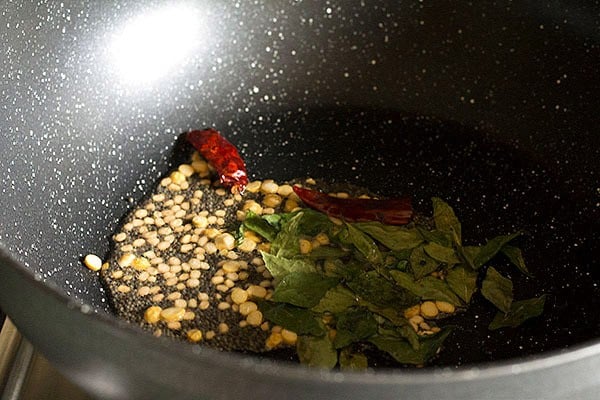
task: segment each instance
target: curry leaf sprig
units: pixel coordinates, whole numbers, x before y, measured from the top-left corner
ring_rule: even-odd
[[[324,214],[310,209],[302,209],[296,212],[259,216],[248,212],[241,229],[254,231],[270,242],[270,250],[261,252],[266,267],[274,278],[275,289],[270,300],[261,302],[259,307],[266,320],[299,334],[296,350],[303,364],[328,368],[354,369],[367,367],[368,361],[362,350],[365,346],[374,346],[404,364],[424,364],[436,354],[454,327],[438,327],[445,314],[427,321],[428,331],[418,331],[404,311],[425,301],[445,302],[458,309],[466,309],[477,291],[499,310],[488,329],[518,326],[527,319],[540,315],[543,311],[545,296],[513,302],[513,283],[488,263],[501,253],[524,274],[531,276],[525,265],[521,250],[509,244],[523,232],[496,237],[479,246],[463,246],[461,225],[452,208],[439,198],[433,198],[433,227],[413,223],[405,226],[393,226],[375,222],[346,223],[332,220]],[[325,235],[327,242],[307,252],[300,247],[300,240],[309,240],[317,235]]]

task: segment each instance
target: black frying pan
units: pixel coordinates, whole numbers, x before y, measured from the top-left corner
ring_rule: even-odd
[[[478,398],[487,396],[563,398],[567,393],[591,397],[600,385],[596,370],[600,367],[598,263],[598,117],[598,9],[570,4],[472,5],[382,2],[330,4],[315,2],[226,5],[209,1],[191,4],[83,5],[7,5],[0,34],[7,47],[2,63],[0,162],[2,181],[0,243],[0,305],[22,331],[60,370],[91,392],[109,398],[270,396],[337,397]],[[521,243],[536,279],[514,276],[518,297],[549,293],[546,313],[518,329],[490,333],[485,329],[492,315],[481,299],[460,323],[435,367],[419,371],[399,370],[357,375],[308,371],[299,367],[155,339],[114,318],[97,276],[80,266],[81,257],[90,252],[104,254],[119,220],[180,155],[171,151],[180,132],[213,125],[241,147],[253,177],[285,179],[308,175],[363,185],[386,194],[411,193],[419,209],[427,212],[429,196],[441,196],[453,204],[464,223],[465,237],[481,238],[525,227],[530,233]]]

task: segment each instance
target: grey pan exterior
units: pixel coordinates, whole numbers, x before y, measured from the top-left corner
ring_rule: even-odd
[[[306,1],[226,3],[217,1],[183,2],[88,3],[66,1],[61,3],[15,2],[1,5],[0,41],[4,50],[0,63],[0,209],[5,210],[0,222],[0,305],[27,338],[72,380],[99,398],[263,398],[269,396],[299,398],[595,398],[600,385],[600,345],[597,338],[562,350],[526,358],[452,368],[354,374],[316,371],[197,348],[150,337],[110,315],[107,300],[96,275],[80,267],[80,257],[90,252],[106,254],[109,237],[126,211],[168,167],[168,152],[180,132],[208,125],[229,129],[245,142],[260,139],[260,131],[247,136],[235,129],[276,110],[330,107],[389,109],[450,120],[475,128],[491,138],[549,160],[568,184],[583,189],[588,195],[582,206],[597,213],[599,164],[598,116],[600,23],[598,2],[492,3],[367,1],[330,2]],[[198,42],[189,56],[148,76],[123,69],[112,52],[115,41],[138,17],[170,12],[174,8],[198,19]],[[163,65],[158,56],[150,61]]]
[[[600,343],[583,346],[563,353],[491,365],[409,372],[355,373],[323,372],[274,363],[196,348],[192,351],[185,345],[141,334],[130,326],[112,318],[91,314],[89,308],[70,303],[40,282],[32,282],[32,277],[2,254],[2,264],[11,268],[3,276],[0,300],[21,330],[67,377],[98,398],[125,399],[177,398],[182,399],[226,399],[239,398],[260,399],[270,396],[293,399],[362,399],[367,398],[390,399],[563,399],[567,397],[582,399],[595,399],[598,391],[598,369],[600,365]],[[16,295],[9,288],[20,288],[19,298],[36,299],[28,303],[11,300]]]

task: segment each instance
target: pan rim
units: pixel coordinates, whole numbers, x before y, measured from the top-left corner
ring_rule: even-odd
[[[241,368],[254,373],[267,374],[278,379],[289,379],[313,381],[317,380],[327,383],[350,382],[354,384],[367,385],[379,384],[396,385],[411,384],[415,385],[426,384],[431,385],[434,376],[436,384],[455,383],[463,383],[481,380],[495,379],[525,373],[532,373],[559,366],[589,359],[600,354],[600,338],[582,342],[564,349],[557,349],[520,358],[513,358],[502,360],[473,363],[457,366],[431,367],[420,369],[385,369],[353,372],[331,371],[309,368],[289,363],[259,358],[251,355],[222,351],[202,346],[194,346],[164,337],[156,338],[141,329],[102,310],[94,313],[93,308],[80,300],[75,300],[67,295],[54,284],[50,284],[36,278],[32,271],[12,256],[8,250],[0,242],[0,265],[13,269],[37,289],[59,301],[70,313],[75,312],[95,323],[101,324],[113,332],[117,330],[142,342],[175,351],[177,357],[182,357],[194,362],[209,362],[217,366]]]

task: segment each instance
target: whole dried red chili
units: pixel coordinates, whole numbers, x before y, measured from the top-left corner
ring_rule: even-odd
[[[333,197],[321,192],[297,186],[294,186],[293,189],[300,199],[309,207],[333,217],[339,218],[353,222],[378,221],[385,224],[392,225],[403,225],[409,223],[413,213],[410,197],[406,197],[391,199],[383,199],[341,198]]]
[[[245,164],[236,147],[228,141],[215,129],[210,128],[208,129],[191,131],[187,134],[186,138],[194,147],[216,170],[223,185],[230,188],[242,194],[248,182]]]

